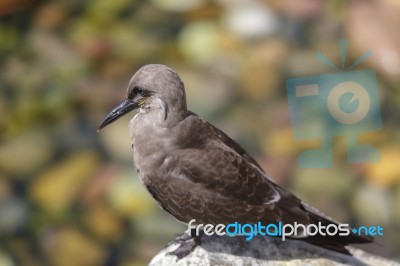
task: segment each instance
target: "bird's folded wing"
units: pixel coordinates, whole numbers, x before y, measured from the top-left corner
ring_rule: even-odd
[[[179,165],[172,174],[183,175],[193,182],[201,184],[206,189],[218,193],[226,197],[232,197],[243,202],[256,205],[261,205],[267,203],[272,203],[279,199],[280,195],[276,190],[273,183],[264,178],[264,173],[259,170],[245,159],[232,151],[222,149],[218,147],[204,149],[188,149],[175,151],[173,155],[179,163]]]
[[[198,183],[208,190],[211,190],[226,197],[232,197],[245,203],[256,205],[273,204],[280,200],[280,194],[277,190],[277,185],[270,180],[257,163],[241,146],[221,131],[200,118],[195,117],[196,128],[200,131],[196,133],[204,138],[200,140],[194,140],[198,143],[174,151],[170,156],[174,157],[172,161],[177,163],[172,167],[175,175],[184,175],[193,182]]]

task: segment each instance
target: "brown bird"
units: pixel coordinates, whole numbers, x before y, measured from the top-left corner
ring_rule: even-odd
[[[278,185],[267,175],[256,161],[237,143],[220,130],[187,109],[184,85],[177,73],[167,66],[153,64],[142,67],[130,80],[126,99],[106,116],[99,127],[99,130],[136,108],[138,112],[130,122],[129,127],[133,151],[133,160],[140,178],[150,193],[162,208],[180,221],[187,223],[193,219],[199,224],[227,224],[236,222],[254,224],[260,221],[264,224],[281,222],[285,224],[299,223],[306,225],[320,223],[325,226],[338,223],[326,215],[304,203],[298,198]],[[349,255],[344,246],[354,243],[372,243],[373,238],[351,233],[346,236],[299,235],[291,237]],[[198,242],[195,236],[180,236],[181,247],[173,253],[179,257],[189,254]]]

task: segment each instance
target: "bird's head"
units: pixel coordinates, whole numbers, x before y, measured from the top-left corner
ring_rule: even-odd
[[[143,67],[136,72],[131,79],[128,86],[127,95],[123,102],[118,105],[109,113],[105,117],[99,126],[99,130],[110,124],[123,116],[133,110],[139,109],[141,113],[147,113],[155,110],[162,112],[164,120],[170,120],[171,123],[180,121],[187,112],[185,91],[183,83],[177,73],[165,65],[151,64]]]

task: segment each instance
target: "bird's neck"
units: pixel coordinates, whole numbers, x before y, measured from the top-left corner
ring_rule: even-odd
[[[150,122],[155,126],[165,128],[169,128],[174,126],[181,121],[187,116],[187,112],[186,103],[179,104],[177,103],[171,104],[166,103],[159,99],[151,101],[151,103],[143,105],[139,110],[139,114],[143,120],[146,120]]]

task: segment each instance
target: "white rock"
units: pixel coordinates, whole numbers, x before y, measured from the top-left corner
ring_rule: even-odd
[[[301,241],[290,240],[282,241],[278,238],[264,237],[257,237],[248,242],[243,238],[226,236],[222,237],[214,236],[209,237],[205,236],[202,240],[201,246],[196,247],[194,251],[187,256],[178,261],[176,256],[166,255],[180,246],[177,244],[172,244],[163,250],[153,258],[149,264],[151,266],[196,265],[200,266],[217,265],[229,265],[238,266],[247,265],[258,266],[287,265],[294,266],[313,265],[317,266],[355,265],[371,265],[375,266],[400,265],[399,263],[369,254],[361,250],[353,248],[349,249],[353,256],[341,254],[314,246]]]

